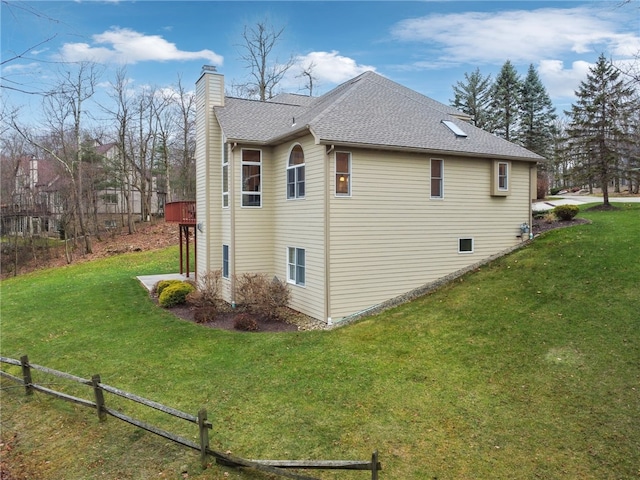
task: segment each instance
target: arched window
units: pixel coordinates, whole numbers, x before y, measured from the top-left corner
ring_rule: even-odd
[[[287,170],[287,199],[305,198],[305,166],[304,153],[302,147],[299,145],[295,145],[291,151],[289,158]]]

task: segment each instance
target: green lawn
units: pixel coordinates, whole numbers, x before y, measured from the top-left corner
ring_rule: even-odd
[[[86,378],[100,372],[103,382],[193,414],[205,406],[213,423],[210,447],[248,458],[303,459],[367,459],[376,448],[383,466],[381,479],[480,479],[547,478],[616,479],[640,477],[640,205],[620,204],[616,212],[580,212],[594,223],[550,232],[522,249],[464,277],[433,294],[346,327],[330,331],[249,334],[213,330],[182,321],[156,307],[134,276],[174,271],[178,250],[132,254],[9,279],[1,283],[1,355],[16,358],[28,353],[30,361]],[[197,454],[111,418],[101,425],[94,412],[39,394],[30,399],[8,381],[2,381],[2,440],[19,431],[10,458],[22,461],[24,471],[43,479],[180,478],[186,466],[190,478],[269,478],[262,475],[215,466],[202,472]],[[107,396],[110,405],[196,440],[197,428],[167,421],[160,415]],[[311,474],[322,479],[363,479],[368,473],[318,471]]]

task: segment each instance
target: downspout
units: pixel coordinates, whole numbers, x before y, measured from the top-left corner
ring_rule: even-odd
[[[533,224],[532,201],[537,198],[537,162],[530,165],[529,184],[529,197],[534,197],[529,199],[529,219],[528,223],[532,226]],[[531,228],[530,233],[530,239],[534,238],[533,237],[533,231]],[[534,184],[536,188],[534,190]],[[535,191],[535,197],[533,195]],[[532,182],[536,182],[535,184]]]
[[[232,308],[236,308],[235,295],[236,282],[235,267],[235,257],[236,255],[235,240],[235,171],[234,152],[237,146],[237,142],[235,142],[224,148],[230,148],[229,157],[228,173],[229,177],[228,181],[229,193],[230,238],[229,243],[229,264],[230,286],[231,302]]]
[[[325,276],[324,280],[325,284],[325,318],[327,318],[327,325],[331,326],[333,324],[331,316],[331,274],[330,270],[331,258],[330,253],[331,249],[330,240],[331,236],[330,225],[330,218],[331,196],[330,192],[331,178],[331,155],[335,149],[335,145],[330,145],[326,150],[326,160],[324,164],[325,174],[325,186],[324,193],[325,197],[324,218],[324,230],[325,234],[324,245]]]

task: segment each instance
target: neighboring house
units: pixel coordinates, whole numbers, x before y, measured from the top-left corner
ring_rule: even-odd
[[[60,190],[65,186],[57,167],[55,160],[39,159],[34,156],[23,156],[16,162],[13,174],[13,185],[9,202],[2,205],[2,219],[1,226],[2,234],[37,235],[59,235],[60,223],[64,209]],[[9,165],[9,161],[2,163]]]
[[[235,302],[235,276],[248,272],[263,272],[290,284],[291,307],[329,324],[337,323],[515,246],[522,241],[521,225],[531,220],[531,199],[536,197],[536,164],[542,157],[475,127],[461,113],[372,72],[366,72],[317,98],[283,94],[267,102],[224,97],[224,78],[211,67],[204,67],[196,86],[197,102],[197,167],[198,275],[208,270],[222,270],[224,299]]]
[[[136,173],[120,159],[117,144],[113,142],[101,144],[96,140],[94,147],[95,153],[104,159],[101,176],[102,180],[95,194],[95,209],[100,228],[110,229],[127,225],[126,215],[129,210],[136,221],[144,221],[148,215],[164,217],[164,206],[166,202],[166,181],[164,175],[156,174],[147,179],[147,189],[150,189],[149,212],[144,213],[144,204],[140,189],[141,180],[138,173]]]

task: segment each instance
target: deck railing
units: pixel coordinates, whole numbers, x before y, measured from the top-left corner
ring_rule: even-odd
[[[170,202],[165,205],[165,221],[170,222],[174,222],[184,224],[196,224],[196,202],[192,201],[180,201],[176,202]]]

